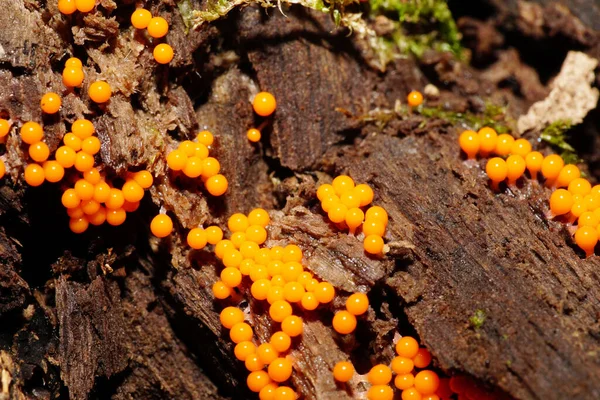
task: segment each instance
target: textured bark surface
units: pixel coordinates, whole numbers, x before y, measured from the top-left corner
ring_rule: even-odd
[[[59,16],[55,2],[1,1],[0,25],[0,116],[10,118],[17,127],[26,120],[43,121],[48,145],[55,151],[71,121],[85,116],[93,121],[103,146],[96,162],[109,177],[124,177],[127,170],[148,168],[156,180],[137,212],[120,228],[95,228],[78,237],[70,233],[60,202],[61,191],[73,182],[28,189],[22,181],[27,151],[14,128],[0,153],[7,165],[7,176],[0,181],[0,366],[4,388],[0,399],[164,399],[254,398],[244,384],[247,374],[218,318],[224,305],[239,305],[247,314],[259,341],[266,341],[277,326],[268,317],[266,305],[247,296],[247,285],[229,301],[214,301],[211,289],[222,267],[210,250],[192,251],[184,244],[187,230],[200,224],[225,224],[228,215],[261,206],[272,211],[268,245],[296,243],[305,251],[305,268],[336,286],[339,295],[331,305],[302,315],[306,322],[303,338],[293,339],[293,386],[306,399],[362,398],[369,385],[357,378],[344,388],[335,384],[330,371],[337,361],[350,358],[360,373],[393,357],[393,341],[400,334],[416,334],[433,354],[435,368],[447,374],[469,374],[487,388],[520,399],[600,399],[600,262],[596,256],[584,260],[563,225],[545,219],[549,191],[528,181],[496,195],[488,187],[482,164],[464,164],[455,139],[463,126],[415,114],[395,115],[383,126],[360,118],[376,108],[390,109],[411,90],[433,83],[442,93],[426,102],[459,112],[482,112],[487,101],[507,105],[513,120],[548,93],[548,81],[558,70],[567,50],[577,49],[598,57],[597,6],[594,1],[532,2],[449,2],[473,54],[473,68],[444,55],[429,53],[419,62],[399,58],[382,74],[370,69],[360,55],[355,37],[335,28],[328,16],[293,8],[281,13],[251,6],[189,33],[174,1],[153,1],[145,5],[171,22],[167,41],[174,46],[177,55],[170,67],[159,66],[152,60],[151,43],[127,23],[135,2],[99,1],[99,11],[87,15]],[[390,222],[386,237],[391,252],[383,258],[365,256],[361,241],[329,224],[315,197],[316,187],[342,172],[375,188],[375,203],[388,209]],[[212,149],[231,185],[226,197],[216,199],[206,195],[202,185],[166,169],[164,154],[204,128],[217,136]],[[346,296],[357,291],[368,293],[373,307],[360,321],[355,335],[340,336],[331,329],[332,313],[343,308]],[[260,90],[273,91],[279,104],[275,115],[265,127],[260,145],[247,142],[245,130],[263,122],[253,114],[249,100]],[[597,109],[574,131],[576,145],[590,165],[591,178],[597,178]],[[83,59],[87,76],[82,89],[64,91],[60,75],[64,61],[73,54]],[[164,240],[153,238],[146,227],[161,206],[175,219],[175,233]],[[107,106],[92,105],[85,93],[89,84],[100,77],[110,82],[114,95]],[[50,89],[63,94],[61,118],[41,115],[39,96]],[[485,322],[475,329],[468,321],[479,310],[485,311]]]

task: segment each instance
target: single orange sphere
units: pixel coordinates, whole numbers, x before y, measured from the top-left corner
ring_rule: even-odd
[[[86,231],[89,226],[89,224],[88,220],[84,217],[79,217],[81,218],[71,218],[69,222],[69,227],[73,233],[80,234]]]
[[[221,281],[226,285],[233,288],[238,286],[241,284],[242,278],[241,272],[237,269],[232,267],[227,267],[222,270],[220,275]]]
[[[50,151],[48,147],[45,143],[40,141],[30,146],[28,151],[31,158],[35,161],[40,163],[45,161],[49,158]]]
[[[279,300],[272,303],[269,309],[269,314],[274,321],[278,322],[282,322],[284,319],[292,314],[292,308],[290,304],[284,300]]]
[[[151,187],[153,183],[153,178],[152,174],[148,171],[144,170],[137,172],[133,175],[133,179],[144,189],[147,189]]]
[[[576,178],[571,181],[568,186],[568,190],[571,194],[584,196],[590,193],[592,187],[590,183],[587,179],[581,178]]]
[[[367,400],[391,400],[394,398],[394,394],[393,390],[390,386],[386,385],[375,385],[370,387],[367,393]]]
[[[205,230],[201,228],[194,228],[187,234],[187,242],[189,246],[196,250],[204,248],[206,245],[208,236]]]
[[[292,363],[286,358],[280,358],[276,358],[276,359],[269,364],[268,370],[268,374],[271,379],[272,380],[279,383],[283,382],[289,379],[292,373]]]
[[[218,174],[220,171],[220,165],[219,161],[215,158],[211,157],[208,157],[203,160],[202,161],[202,177],[203,179],[207,179]]]
[[[317,197],[320,201],[323,201],[327,196],[331,195],[335,195],[335,190],[332,185],[328,184],[323,184],[318,187],[318,188],[316,193]]]
[[[531,144],[525,139],[521,138],[514,141],[511,146],[511,154],[516,155],[518,155],[524,158],[531,152],[532,148]]]
[[[253,108],[256,114],[260,116],[265,117],[269,116],[275,111],[276,107],[276,102],[275,98],[271,93],[265,92],[259,92],[255,97],[253,101]]]
[[[346,175],[340,175],[333,179],[332,185],[337,195],[340,196],[347,192],[353,191],[355,187],[355,183],[352,178]]]
[[[31,186],[35,187],[40,186],[44,182],[45,178],[44,171],[42,167],[37,164],[33,163],[28,165],[25,169],[25,173],[24,174],[26,182]]]
[[[419,349],[416,355],[413,359],[413,360],[415,367],[420,368],[426,368],[430,363],[432,358],[430,353],[427,349],[423,348],[419,348]]]
[[[544,158],[542,165],[541,171],[543,175],[546,179],[550,181],[554,181],[558,176],[560,172],[564,166],[564,161],[559,155],[553,154]]]
[[[93,136],[88,138],[87,138],[82,141],[81,146],[82,151],[88,154],[93,156],[99,152],[101,147],[101,143],[99,139],[97,137]]]
[[[98,211],[94,214],[87,216],[88,222],[93,225],[98,226],[102,225],[106,220],[107,218],[107,212],[105,208],[103,207],[99,207]]]
[[[394,383],[395,387],[401,390],[406,390],[413,387],[414,385],[414,375],[411,373],[407,373],[405,374],[401,374],[397,375],[394,381]]]
[[[407,103],[408,103],[410,107],[416,107],[422,104],[423,100],[423,96],[421,92],[417,91],[412,91],[408,94],[407,99]]]
[[[209,193],[213,196],[220,196],[224,194],[227,190],[228,186],[228,182],[226,178],[221,174],[217,174],[207,179],[205,183],[206,188]]]
[[[252,342],[248,341],[244,341],[237,344],[234,349],[234,354],[237,359],[241,361],[246,361],[247,357],[253,354],[255,354],[256,350],[256,347]]]
[[[96,185],[102,181],[102,176],[97,168],[92,168],[91,170],[87,171],[82,174],[84,180],[94,185]]]
[[[391,381],[392,377],[392,373],[391,369],[387,366],[382,364],[379,364],[373,367],[372,367],[367,376],[368,381],[373,385],[387,385]]]
[[[290,349],[291,344],[291,340],[290,336],[286,333],[282,331],[279,331],[271,336],[270,343],[277,352],[281,353],[285,352]]]
[[[83,179],[80,179],[75,183],[74,188],[78,196],[81,200],[91,200],[93,197],[95,188],[94,185]]]
[[[507,177],[508,171],[508,167],[505,161],[498,157],[494,157],[487,162],[486,167],[486,172],[490,180],[496,184],[503,181]]]
[[[272,284],[269,290],[267,297],[267,302],[272,305],[276,302],[279,301],[283,301],[284,299],[284,294],[283,287],[277,286],[276,286]]]
[[[583,213],[578,217],[577,222],[578,227],[586,226],[590,226],[596,228],[600,223],[600,219],[598,215],[599,214],[598,212],[600,209],[598,209],[593,212],[588,211]]]
[[[356,208],[360,206],[360,198],[358,194],[354,193],[355,187],[353,190],[345,193],[340,196],[340,202],[344,205],[349,209],[354,208]]]
[[[161,38],[165,36],[169,31],[169,27],[168,23],[164,18],[160,17],[153,17],[149,22],[147,28],[148,33],[151,37],[156,38]]]
[[[206,159],[208,157],[209,153],[208,147],[200,143],[195,143],[194,151],[194,155],[202,160]]]
[[[64,67],[67,68],[79,68],[79,69],[83,68],[83,64],[82,64],[81,60],[75,57],[72,57],[66,60]]]
[[[58,8],[61,13],[65,15],[70,15],[77,11],[76,2],[75,0],[59,0],[58,3]]]
[[[50,182],[53,183],[59,182],[64,176],[65,171],[61,164],[56,161],[48,161],[43,164],[45,179]]]
[[[363,223],[364,219],[364,212],[359,208],[352,208],[347,211],[345,217],[345,221],[349,228],[352,233]]]
[[[62,75],[63,83],[66,87],[79,87],[82,85],[84,78],[84,72],[82,68],[67,67],[63,71]]]
[[[233,342],[237,344],[243,341],[251,341],[253,332],[251,326],[246,323],[242,322],[234,325],[230,330],[230,337]]]
[[[289,262],[301,262],[303,255],[303,253],[301,249],[296,245],[290,244],[285,247],[283,251],[282,257],[282,261],[286,263]]]
[[[96,81],[90,85],[88,90],[88,94],[91,100],[97,103],[103,103],[107,102],[110,98],[112,94],[111,87],[107,82],[103,81]]]
[[[74,189],[67,189],[63,194],[61,198],[61,201],[64,207],[68,209],[73,209],[77,208],[80,204],[81,200]]]
[[[353,190],[353,192],[359,197],[360,201],[359,207],[364,207],[372,203],[374,197],[374,193],[370,186],[369,186],[365,184],[359,184],[358,186],[357,184]]]
[[[43,111],[48,114],[54,114],[58,112],[61,106],[61,99],[59,95],[55,93],[50,92],[43,95],[40,104]]]
[[[328,282],[320,282],[317,286],[314,292],[316,297],[319,302],[323,304],[331,302],[335,296],[335,288]]]
[[[142,187],[134,180],[129,180],[125,182],[122,188],[123,195],[125,200],[133,203],[141,201],[144,195],[144,191]]]
[[[9,121],[5,119],[1,118],[0,119],[0,138],[7,136],[10,131],[11,125]]]
[[[568,164],[563,167],[560,172],[556,180],[555,185],[557,187],[568,187],[571,182],[576,179],[580,178],[580,169],[576,166],[572,164]]]
[[[357,323],[356,317],[352,314],[344,310],[345,311],[340,311],[335,314],[332,323],[335,331],[341,334],[348,334],[354,331],[356,327]]]
[[[188,158],[187,154],[183,151],[178,149],[170,152],[167,156],[167,164],[171,169],[175,171],[179,171],[183,169],[186,165],[187,160]]]
[[[587,257],[591,256],[594,252],[594,249],[598,241],[598,234],[597,230],[593,227],[589,226],[584,226],[578,228],[575,234],[575,242],[581,249],[585,251]]]
[[[346,304],[346,308],[351,314],[356,315],[361,315],[365,313],[368,309],[369,305],[369,300],[366,294],[360,293],[355,293],[348,297]]]
[[[301,318],[297,316],[290,315],[283,320],[281,324],[282,331],[289,335],[291,337],[295,337],[300,335],[303,331],[303,322]]]
[[[571,193],[564,189],[558,189],[551,194],[550,201],[550,210],[554,216],[562,215],[568,213],[571,209],[574,203]]]
[[[594,211],[599,208],[600,208],[600,194],[599,194],[592,192],[583,198],[582,202],[585,206],[587,211]]]
[[[174,52],[173,48],[169,45],[165,43],[161,43],[156,46],[153,51],[153,55],[155,60],[160,64],[168,64],[173,60],[174,56]]]
[[[259,393],[259,400],[274,400],[275,398],[275,390],[279,387],[277,383],[272,382],[263,387]]]
[[[352,363],[347,361],[341,361],[343,362],[338,362],[335,366],[333,370],[334,379],[340,382],[347,382],[354,376],[355,370]]]
[[[69,168],[73,166],[75,162],[76,156],[76,152],[68,146],[62,146],[57,149],[55,155],[56,161],[64,168]]]
[[[234,213],[229,217],[228,222],[228,226],[229,230],[233,233],[240,232],[245,232],[249,226],[248,217],[241,213]]]
[[[314,293],[310,292],[305,292],[302,297],[301,301],[301,305],[303,309],[311,311],[316,309],[319,306],[319,302]]]
[[[82,202],[80,206],[84,213],[85,214],[89,216],[97,213],[101,207],[100,203],[97,202],[91,199],[89,200],[82,201]]]
[[[301,301],[302,297],[305,292],[303,285],[297,282],[287,282],[284,287],[284,296],[285,300],[291,303],[296,303]]]
[[[417,355],[419,348],[418,342],[413,338],[409,336],[404,336],[397,342],[395,347],[397,355],[411,359]]]
[[[376,219],[382,221],[387,227],[388,221],[388,215],[386,211],[382,207],[378,206],[372,206],[366,211],[365,215],[365,219],[372,220],[372,219]]]
[[[270,217],[267,211],[263,209],[259,208],[255,209],[253,209],[248,215],[248,221],[249,225],[258,225],[264,227],[268,225],[270,221]]]
[[[258,129],[252,128],[247,131],[247,139],[251,142],[255,143],[260,141],[261,137],[261,133]]]
[[[229,306],[223,309],[220,314],[220,321],[223,326],[227,329],[231,329],[235,324],[240,323],[244,321],[244,315],[243,311],[236,307]]]
[[[131,18],[131,22],[133,26],[137,29],[146,29],[148,26],[152,17],[151,12],[143,8],[138,8],[132,13]]]
[[[124,209],[120,208],[118,209],[111,209],[107,210],[106,219],[106,221],[109,225],[114,226],[118,226],[124,223],[126,219],[126,213]]]
[[[104,203],[108,201],[110,198],[111,192],[111,188],[106,182],[102,181],[100,182],[94,186],[94,197],[93,195],[94,200],[100,203]],[[115,207],[113,208],[117,208],[121,207],[123,203],[119,204],[121,205],[117,204],[119,207]],[[122,198],[122,193],[121,196]]]
[[[263,364],[268,365],[274,361],[279,355],[273,346],[269,343],[264,343],[257,347],[256,353],[260,360]]]
[[[331,221],[335,223],[340,223],[345,221],[345,218],[348,211],[348,209],[344,204],[340,203],[339,203],[335,205],[328,211],[328,216]]]
[[[30,121],[25,123],[24,123],[20,130],[21,139],[25,143],[31,145],[40,142],[43,138],[43,130],[39,123],[34,122]]]
[[[536,179],[539,171],[541,171],[542,165],[544,158],[542,154],[536,151],[528,153],[525,157],[527,168],[530,174],[532,179]]]
[[[375,219],[367,219],[363,225],[363,233],[367,236],[374,235],[379,236],[383,236],[385,233],[386,225],[381,220]]]
[[[408,374],[412,372],[414,368],[413,360],[409,358],[398,356],[392,360],[391,367],[394,372],[398,375]]]
[[[526,167],[526,163],[524,159],[521,155],[513,154],[508,157],[506,161],[507,171],[507,177],[509,185],[513,184],[514,185],[519,178],[524,174]]]
[[[422,395],[414,388],[409,388],[403,391],[401,396],[402,400],[422,400]]]
[[[383,240],[380,236],[376,235],[370,235],[365,238],[363,243],[365,251],[370,254],[376,255],[382,253],[384,248],[384,244]]]
[[[214,141],[214,137],[213,135],[210,131],[204,130],[197,135],[196,140],[197,142],[202,144],[206,146],[211,146]]]
[[[80,171],[81,172],[85,172],[91,170],[94,166],[94,157],[91,155],[82,151],[78,151],[80,152],[77,152],[74,165],[76,170]]]
[[[296,400],[297,396],[293,389],[289,387],[284,386],[280,386],[275,390],[274,395],[274,400]]]
[[[474,159],[479,151],[480,147],[480,139],[477,133],[471,130],[467,130],[462,133],[459,138],[459,144],[463,152],[466,154],[468,159]]]
[[[502,134],[498,136],[496,144],[495,153],[500,156],[504,157],[509,155],[512,149],[512,146],[515,140],[511,135],[507,134]]]
[[[150,227],[152,232],[156,237],[163,238],[167,236],[172,232],[173,228],[173,223],[171,219],[168,215],[164,214],[160,214],[155,216],[151,222],[151,226]]]
[[[272,381],[269,376],[265,371],[254,371],[249,374],[247,381],[248,388],[252,391],[257,393],[268,384]]]
[[[417,391],[423,395],[429,395],[434,394],[437,390],[440,384],[440,380],[438,376],[435,372],[427,370],[419,372],[415,377],[414,386]]]
[[[75,0],[77,10],[81,12],[85,13],[89,12],[93,10],[95,6],[95,0]]]
[[[480,144],[480,151],[485,155],[489,154],[495,150],[498,138],[497,132],[493,128],[487,127],[483,127],[477,133],[479,138]]]
[[[223,237],[223,233],[221,229],[219,227],[215,226],[210,226],[205,229],[205,231],[207,236],[207,240],[209,244],[215,245],[221,241]]]
[[[212,287],[213,295],[218,299],[224,299],[230,296],[232,292],[232,289],[227,286],[222,282],[221,281],[217,281]]]
[[[257,225],[252,225],[247,228],[245,233],[246,239],[259,245],[263,244],[267,238],[267,232],[263,226]]]

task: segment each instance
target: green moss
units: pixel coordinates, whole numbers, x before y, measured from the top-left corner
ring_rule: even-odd
[[[471,326],[472,327],[476,330],[480,329],[484,323],[486,319],[486,314],[484,310],[479,309],[475,311],[474,315],[469,318],[469,322]]]
[[[177,2],[177,6],[181,15],[183,21],[186,28],[186,35],[189,31],[189,30],[193,25],[193,15],[192,13],[193,9],[190,0],[181,0]]]
[[[576,151],[567,141],[568,137],[567,133],[572,128],[572,124],[570,120],[557,120],[544,129],[540,135],[540,139],[552,145],[565,161],[565,163],[576,164],[582,161],[581,160]]]
[[[499,133],[506,133],[510,131],[507,125],[506,108],[488,103],[487,104],[483,114],[476,114],[468,112],[464,113],[443,110],[442,108],[419,107],[414,111],[426,117],[446,120],[453,124],[462,124],[471,129],[476,131],[486,126],[493,128]]]

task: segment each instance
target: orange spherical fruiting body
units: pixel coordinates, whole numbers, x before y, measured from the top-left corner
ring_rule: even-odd
[[[526,165],[532,179],[537,179],[537,175],[540,170],[541,172],[542,165],[544,158],[542,154],[536,151],[534,151],[527,154],[525,158]]]
[[[564,166],[564,161],[559,155],[553,154],[544,158],[542,165],[541,171],[544,177],[549,181],[553,183],[560,173],[560,172]]]
[[[418,373],[415,377],[415,389],[420,393],[424,395],[429,395],[434,394],[440,385],[440,379],[436,373],[432,371],[425,370]]]
[[[205,247],[208,240],[208,236],[205,230],[201,228],[194,228],[187,234],[187,242],[190,247],[197,250]]]
[[[265,117],[269,116],[275,111],[276,107],[276,99],[271,93],[267,92],[260,92],[254,97],[253,104],[253,108],[256,114],[260,116]]]
[[[400,356],[412,359],[416,356],[419,350],[419,346],[417,341],[413,338],[409,336],[405,336],[401,338],[398,341],[395,346],[396,353]]]
[[[79,68],[79,69],[83,68],[83,65],[80,59],[76,57],[70,57],[65,63],[64,67],[67,68]]]
[[[82,68],[67,67],[63,71],[62,76],[63,84],[67,87],[79,87],[82,85],[84,78],[84,72]]]
[[[258,129],[252,128],[248,130],[246,134],[248,140],[251,142],[255,143],[260,141],[261,137],[261,133]]]
[[[408,374],[412,372],[414,368],[414,364],[412,359],[400,356],[396,356],[391,363],[391,367],[394,373],[398,375]]]
[[[246,215],[239,213],[235,213],[230,216],[227,224],[229,229],[232,233],[239,232],[245,232],[249,225],[248,219]]]
[[[234,349],[234,354],[237,359],[241,361],[246,361],[247,357],[253,354],[255,354],[256,350],[256,347],[252,342],[248,341],[244,341],[237,344]]]
[[[326,196],[326,198],[321,202],[321,206],[323,210],[323,211],[328,212],[335,206],[340,203],[340,199],[337,195],[333,194],[330,194]]]
[[[134,174],[133,178],[143,189],[147,189],[151,187],[153,183],[153,178],[152,174],[148,171],[144,170],[140,171],[139,171]]]
[[[421,92],[412,90],[407,96],[407,102],[410,107],[416,107],[422,104],[423,100],[423,96]]]
[[[274,360],[269,365],[268,370],[268,374],[271,379],[272,380],[279,383],[283,382],[289,379],[292,373],[292,364],[290,360],[286,358],[279,357]]]
[[[88,220],[84,217],[79,217],[81,218],[71,218],[69,222],[69,227],[72,232],[78,234],[85,232],[89,226],[89,224]]]
[[[86,13],[92,11],[95,6],[95,0],[75,0],[77,10],[81,12]]]
[[[75,169],[81,172],[85,172],[91,170],[94,166],[94,157],[91,155],[82,151],[77,152],[74,165]]]
[[[234,324],[230,330],[230,338],[235,344],[245,341],[251,341],[253,332],[251,327],[247,323],[242,322],[240,323]]]
[[[84,180],[85,180],[93,185],[96,185],[102,181],[102,176],[97,168],[92,168],[91,170],[87,171],[82,174]]]
[[[272,382],[263,387],[259,393],[259,400],[274,400],[275,398],[275,392],[278,387],[279,387],[276,383]]]
[[[270,221],[270,217],[267,211],[263,209],[259,208],[255,209],[253,209],[248,215],[248,221],[249,225],[258,225],[264,227],[268,225]]]
[[[152,18],[152,14],[149,10],[142,8],[137,8],[132,14],[130,19],[133,26],[137,29],[146,29],[148,26]]]
[[[232,267],[225,267],[221,272],[220,277],[222,282],[226,285],[230,287],[236,287],[240,285],[242,280],[242,276],[241,272],[237,269]]]
[[[388,215],[386,211],[382,207],[378,206],[372,206],[366,211],[365,215],[365,219],[368,220],[378,220],[382,221],[387,227],[388,221]]]
[[[11,125],[9,121],[5,119],[1,118],[0,119],[0,138],[6,137],[10,131]]]
[[[26,181],[30,186],[35,187],[40,186],[44,182],[45,178],[44,171],[42,167],[37,164],[33,163],[28,165],[25,169],[24,176]]]
[[[468,159],[474,159],[479,151],[480,147],[480,139],[477,133],[471,130],[467,130],[462,133],[459,137],[459,144],[462,151],[466,154]]]
[[[124,223],[126,219],[127,215],[125,210],[121,208],[117,208],[119,209],[111,209],[107,210],[106,218],[106,222],[110,225],[114,226],[118,226]]]
[[[165,36],[169,31],[169,27],[168,23],[164,18],[160,17],[153,17],[149,22],[147,28],[148,33],[151,37],[156,38],[161,38]]]
[[[391,369],[387,366],[382,364],[379,364],[373,367],[372,367],[367,376],[368,381],[373,385],[385,385],[391,382],[392,377],[392,373]]]
[[[45,179],[51,183],[55,183],[61,180],[64,176],[65,171],[61,164],[56,161],[48,161],[43,164]]]
[[[352,332],[356,329],[357,321],[354,315],[347,311],[343,310],[336,313],[333,319],[332,324],[335,331],[341,334],[348,334]]]
[[[374,193],[370,186],[366,184],[357,184],[353,190],[353,192],[359,197],[360,201],[359,207],[364,207],[372,203],[374,197]]]
[[[282,331],[277,331],[279,332],[274,333],[271,338],[269,343],[271,344],[276,351],[280,353],[285,352],[290,348],[291,344],[291,340],[290,336],[286,333]]]
[[[73,209],[79,206],[81,202],[81,200],[74,189],[67,189],[63,194],[61,198],[61,201],[64,207],[68,209]]]
[[[302,297],[305,292],[303,285],[297,282],[289,282],[284,285],[284,296],[285,300],[291,303],[296,303],[301,301]]]
[[[354,315],[361,315],[365,313],[368,309],[369,305],[369,300],[367,296],[363,293],[355,293],[348,297],[346,304],[346,309]]]
[[[224,257],[226,250],[231,249],[235,249],[235,247],[232,241],[228,240],[224,239],[226,240],[220,240],[215,246],[214,251],[217,258],[222,259]]]
[[[266,300],[267,298],[271,283],[268,279],[259,279],[252,283],[251,290],[252,296],[258,300]]]
[[[84,179],[80,179],[75,183],[74,188],[78,196],[82,200],[90,200],[94,197],[95,186],[89,182]]]
[[[598,231],[594,227],[588,226],[584,226],[578,228],[575,234],[575,242],[581,249],[585,251],[587,257],[591,256],[594,252],[594,248],[598,242]]]
[[[256,351],[256,353],[259,359],[263,364],[268,365],[274,361],[279,355],[275,348],[269,343],[264,343],[259,345]]]
[[[394,393],[391,387],[387,385],[375,385],[370,387],[367,393],[367,400],[392,400],[394,397]]]
[[[354,365],[350,362],[346,361],[342,361],[337,363],[334,367],[333,372],[334,379],[340,382],[344,383],[349,381],[353,376],[355,372]]]
[[[347,211],[345,217],[345,221],[349,228],[352,233],[363,223],[364,219],[364,212],[359,208],[352,208]]]
[[[247,228],[245,234],[247,240],[254,242],[260,245],[266,241],[267,237],[267,232],[263,226],[257,225],[252,225]]]
[[[174,52],[173,48],[169,45],[165,43],[161,43],[156,46],[153,51],[153,55],[156,62],[160,64],[168,64],[173,60],[174,56]]]
[[[354,193],[354,190],[341,194],[340,199],[341,204],[345,205],[348,209],[352,208],[356,208],[360,206],[360,199],[358,195],[359,194]]]
[[[75,151],[80,151],[82,142],[81,139],[74,134],[72,133],[68,133],[64,135],[63,139],[63,143],[68,147],[74,150]]]
[[[328,184],[323,184],[318,187],[318,188],[316,193],[317,197],[320,201],[322,201],[327,197],[330,195],[334,195],[335,194],[335,190],[332,185]]]
[[[205,183],[206,188],[209,193],[214,196],[220,196],[224,194],[227,190],[228,186],[228,182],[226,178],[221,174],[217,174],[207,179]]]
[[[281,326],[282,331],[289,335],[291,337],[295,337],[300,335],[303,331],[303,322],[301,318],[297,316],[292,315],[288,316],[282,321]]]
[[[88,200],[82,201],[81,205],[81,209],[83,210],[86,215],[92,215],[97,213],[101,207],[100,203],[97,202],[92,199]]]
[[[423,400],[423,398],[421,394],[414,388],[409,388],[403,391],[401,396],[402,400]]]
[[[303,309],[311,311],[314,310],[318,307],[319,303],[317,299],[315,294],[311,292],[305,292],[302,297],[301,301],[301,305]]]
[[[482,127],[477,133],[479,138],[480,146],[480,150],[483,156],[489,154],[495,150],[498,138],[497,132],[493,128],[487,127]]]
[[[276,400],[296,400],[297,396],[293,389],[289,387],[284,386],[280,386],[275,390],[273,399]]]
[[[363,225],[363,233],[367,236],[371,235],[382,236],[385,234],[386,225],[381,220],[375,219],[367,219]]]
[[[223,232],[219,227],[215,226],[210,226],[205,229],[205,231],[207,236],[207,240],[209,244],[215,245],[221,241],[223,237]]]
[[[574,203],[571,193],[564,189],[558,189],[551,194],[550,201],[550,209],[553,215],[556,216],[565,214],[571,211],[571,209]]]
[[[269,314],[274,321],[278,322],[282,322],[288,316],[292,315],[292,307],[287,301],[283,300],[279,300],[272,303],[269,309]]]
[[[272,284],[267,295],[267,302],[272,305],[276,302],[279,301],[283,301],[284,299],[284,294],[283,287],[277,286],[276,286]]]
[[[197,135],[196,140],[197,142],[202,144],[208,147],[212,145],[214,141],[214,137],[212,133],[210,131],[204,130]]]
[[[202,175],[201,175],[203,179],[207,179],[218,174],[220,171],[220,165],[219,161],[215,158],[211,157],[208,157],[202,160]]]
[[[169,168],[175,171],[180,171],[185,167],[188,157],[186,153],[182,150],[174,150],[169,153],[166,160]]]
[[[316,297],[319,302],[323,304],[331,302],[335,296],[335,288],[328,282],[320,282],[314,292]]]
[[[150,228],[152,233],[159,238],[163,238],[167,236],[172,232],[173,228],[173,223],[171,219],[168,215],[164,214],[160,214],[155,216],[151,222]]]
[[[110,86],[107,82],[103,81],[97,81],[92,83],[88,89],[88,94],[90,99],[96,103],[103,103],[107,102],[110,98],[112,94],[112,90]]]
[[[30,157],[35,161],[40,163],[45,161],[49,158],[50,151],[48,147],[45,143],[40,141],[31,145],[28,150]]]
[[[526,167],[526,163],[523,157],[517,154],[513,154],[508,157],[506,161],[507,171],[507,179],[509,185],[514,185],[519,178],[524,174]]]
[[[407,373],[405,374],[401,374],[397,375],[394,381],[394,383],[395,387],[401,390],[406,390],[413,387],[414,385],[414,375],[411,373]]]
[[[223,309],[220,314],[220,321],[223,326],[227,329],[231,329],[235,324],[240,323],[244,321],[244,315],[243,311],[236,307],[229,306]]]
[[[144,196],[144,189],[134,180],[129,180],[125,182],[122,188],[122,192],[125,200],[133,203],[141,201]]]
[[[74,13],[77,9],[75,0],[59,0],[58,3],[58,8],[61,13],[65,15],[70,15]]]
[[[283,251],[282,257],[282,261],[287,263],[288,262],[299,262],[302,260],[303,254],[301,249],[296,245],[291,244],[286,246]]]
[[[107,210],[103,207],[99,207],[98,211],[95,213],[91,215],[87,216],[87,218],[90,224],[97,226],[101,225],[106,221],[107,217]]]
[[[419,349],[413,360],[415,367],[420,368],[426,368],[430,363],[432,358],[430,353],[427,349],[423,348],[419,348]]]
[[[568,186],[568,190],[571,194],[584,196],[590,193],[592,188],[591,184],[587,179],[581,178],[576,178],[571,181]]]
[[[583,197],[582,203],[585,205],[587,211],[593,211],[599,208],[600,208],[600,194],[595,193],[591,192],[591,193]]]
[[[271,379],[268,374],[264,371],[258,370],[260,371],[255,371],[250,373],[247,378],[247,384],[249,389],[254,392],[258,393],[262,389],[268,384],[271,383]]]
[[[53,114],[57,113],[60,109],[61,105],[61,99],[59,95],[52,92],[50,92],[43,95],[40,102],[40,106],[44,113],[49,114]]]
[[[558,187],[568,187],[571,182],[576,179],[580,178],[580,169],[576,166],[572,164],[568,164],[563,167],[560,172],[556,179],[555,186]]]
[[[377,255],[382,253],[384,248],[384,244],[383,240],[381,236],[375,235],[370,235],[364,238],[363,245],[366,252],[373,255]]]
[[[497,188],[498,184],[504,180],[505,180],[508,174],[508,167],[506,162],[502,159],[498,157],[494,157],[487,162],[486,167],[486,172],[495,187]]]
[[[230,296],[232,292],[232,289],[227,286],[222,282],[221,281],[217,281],[212,287],[212,291],[215,298],[220,299],[224,299]]]
[[[107,183],[102,181],[94,186],[94,197],[93,195],[94,200],[100,203],[106,203],[111,197],[111,188]],[[119,208],[123,205],[124,199],[121,194],[116,188],[115,191],[118,191],[123,202],[119,203],[115,200],[115,207],[111,208]],[[119,199],[114,199],[117,200]],[[107,206],[108,208],[108,203]]]
[[[519,155],[524,158],[532,151],[532,147],[530,143],[525,139],[521,138],[514,141],[511,146],[511,150],[510,153],[514,155]]]
[[[245,361],[245,365],[246,369],[252,372],[255,371],[261,370],[263,369],[265,365],[260,359],[256,353],[248,356]]]
[[[69,147],[65,146],[60,146],[57,150],[55,154],[56,161],[64,168],[69,168],[73,166],[75,162],[76,156],[76,152]]]
[[[578,217],[577,222],[578,227],[586,226],[590,226],[596,228],[600,223],[600,219],[597,212],[599,209],[598,209],[593,212],[587,211],[583,213]]]
[[[340,223],[345,221],[345,219],[348,209],[344,204],[340,203],[339,203],[335,205],[328,211],[328,216],[331,221],[335,223]]]
[[[333,179],[332,185],[337,195],[340,196],[347,192],[352,191],[355,187],[355,183],[352,178],[346,175],[340,175]]]
[[[39,142],[43,139],[43,130],[39,123],[34,122],[31,121],[24,123],[20,130],[20,135],[23,142],[27,144],[32,145]]]
[[[494,150],[495,153],[500,156],[508,156],[512,150],[512,146],[515,140],[511,135],[507,134],[502,134],[498,136],[495,149]]]
[[[81,147],[82,151],[90,155],[94,155],[96,154],[100,151],[101,147],[101,143],[99,139],[97,137],[93,136],[85,139],[81,141]]]

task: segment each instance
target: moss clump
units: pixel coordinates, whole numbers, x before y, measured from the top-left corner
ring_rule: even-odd
[[[510,131],[507,125],[506,108],[488,103],[485,108],[483,114],[478,114],[467,112],[463,113],[444,110],[440,108],[423,107],[419,107],[414,111],[426,117],[446,120],[453,124],[462,124],[471,129],[476,131],[486,126],[494,129],[499,133],[506,133]]]
[[[479,309],[475,311],[474,315],[469,318],[469,322],[472,328],[476,330],[480,329],[484,323],[486,319],[486,314],[484,310]]]
[[[544,129],[540,135],[540,139],[550,144],[559,152],[565,163],[575,164],[581,162],[581,160],[576,151],[567,141],[568,137],[567,133],[572,127],[572,122],[569,120],[557,120]]]

